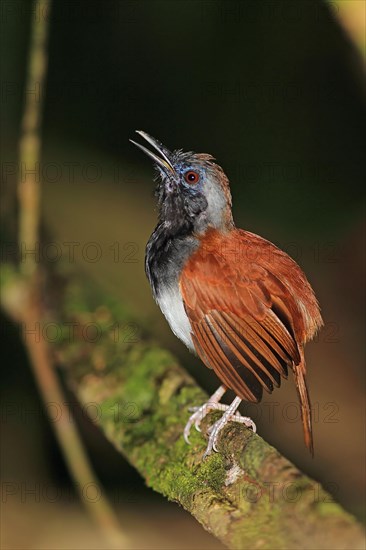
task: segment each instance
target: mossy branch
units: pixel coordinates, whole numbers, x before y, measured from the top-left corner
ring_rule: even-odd
[[[53,345],[56,360],[65,370],[66,376],[82,406],[93,411],[93,416],[108,439],[139,472],[149,486],[185,508],[209,531],[231,549],[364,549],[364,537],[362,529],[352,517],[342,509],[320,485],[303,474],[275,449],[243,426],[231,423],[223,432],[219,442],[220,452],[203,461],[202,456],[206,446],[206,438],[192,429],[191,447],[183,441],[182,431],[188,416],[188,408],[206,401],[207,396],[180,366],[171,354],[141,337],[127,312],[85,280],[79,283],[74,280],[66,288],[59,341]],[[3,295],[5,307],[9,310],[9,286],[5,282]],[[207,421],[202,423],[205,432]]]

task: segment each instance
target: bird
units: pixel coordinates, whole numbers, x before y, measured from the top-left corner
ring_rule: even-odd
[[[155,300],[176,336],[217,376],[222,384],[203,406],[195,407],[182,433],[187,443],[193,424],[199,432],[202,419],[212,410],[222,411],[222,416],[208,429],[208,442],[204,457],[219,451],[218,444],[221,431],[232,420],[256,431],[254,422],[237,411],[242,400],[256,403],[260,402],[264,390],[270,394],[292,370],[299,399],[305,444],[314,457],[314,449],[310,398],[306,380],[304,345],[313,338],[323,324],[318,302],[311,286],[299,265],[288,255],[271,242],[253,233],[236,227],[232,216],[232,201],[229,181],[225,173],[210,154],[170,150],[146,132],[137,129],[138,134],[150,148],[135,141],[129,140],[154,162],[158,211],[158,222],[146,246],[145,270]],[[236,396],[230,405],[220,403],[227,390],[232,390]]]

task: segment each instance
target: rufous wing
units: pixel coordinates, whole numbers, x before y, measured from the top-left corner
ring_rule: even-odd
[[[304,383],[305,365],[303,360],[302,345],[309,337],[311,308],[316,309],[319,318],[311,321],[316,325],[321,325],[321,318],[312,292],[307,305],[307,295],[304,291],[304,284],[311,288],[301,270],[293,260],[270,243],[250,233],[236,230],[224,236],[212,229],[202,240],[200,247],[191,257],[183,269],[180,280],[180,288],[186,312],[192,326],[192,337],[198,354],[207,367],[212,368],[224,385],[231,389],[242,399],[256,402],[260,401],[264,389],[269,392],[280,385],[282,377],[287,377],[288,367],[293,367],[301,400],[306,400],[305,409],[302,402],[302,411],[307,417],[303,422],[309,448],[312,447],[310,408],[306,387]]]

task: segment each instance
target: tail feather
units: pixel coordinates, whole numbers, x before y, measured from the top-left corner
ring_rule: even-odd
[[[300,350],[301,358],[301,362],[293,368],[295,379],[295,381],[299,397],[301,408],[301,412],[305,443],[312,456],[314,456],[314,449],[312,427],[312,414],[309,393],[307,388],[305,376],[306,374],[306,370],[303,350]]]

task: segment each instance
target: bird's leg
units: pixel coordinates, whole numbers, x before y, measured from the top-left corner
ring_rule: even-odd
[[[245,424],[247,427],[251,427],[254,433],[256,431],[256,427],[253,421],[248,417],[244,417],[236,413],[237,409],[241,402],[241,398],[236,397],[229,407],[228,405],[226,410],[222,416],[217,422],[213,424],[209,431],[209,438],[208,445],[204,454],[204,459],[211,454],[212,450],[218,452],[217,446],[217,442],[220,431],[222,430],[229,421],[234,421]]]
[[[228,405],[218,403],[226,391],[226,387],[222,384],[210,398],[208,402],[204,403],[202,406],[189,409],[195,411],[190,417],[186,425],[183,433],[185,441],[189,444],[189,436],[190,430],[193,424],[194,424],[197,431],[201,431],[200,428],[200,424],[204,417],[212,410],[226,410],[228,407]]]

